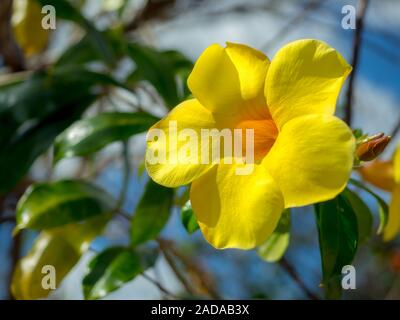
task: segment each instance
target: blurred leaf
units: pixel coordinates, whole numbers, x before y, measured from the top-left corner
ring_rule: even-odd
[[[119,86],[118,82],[106,75],[94,72],[81,68],[63,68],[35,74],[23,83],[4,87],[0,87],[0,142],[0,193],[9,191],[26,174],[36,158],[49,148],[57,135],[79,118],[82,114],[95,100],[100,91],[96,88],[101,85],[108,85]]]
[[[128,47],[128,52],[131,57],[136,63],[136,68],[128,80],[134,84],[140,81],[148,81],[157,91],[162,98],[167,107],[172,108],[174,107],[186,98],[187,91],[186,88],[186,81],[182,75],[186,75],[187,76],[192,67],[192,63],[180,53],[176,51],[160,51],[134,43],[130,43]],[[183,83],[178,83],[179,76],[181,76],[181,82],[183,81]]]
[[[163,229],[169,218],[173,201],[174,189],[164,187],[157,184],[151,180],[149,180],[142,197],[131,220],[131,244],[134,246],[141,244],[149,240],[156,238],[161,231]]]
[[[153,252],[147,252],[121,247],[113,247],[105,250],[94,257],[89,264],[87,273],[82,282],[85,299],[99,299],[116,290],[126,283],[130,281],[150,267],[154,265],[157,255]]]
[[[41,7],[35,1],[27,0],[18,0],[14,1],[13,14],[13,33],[19,45],[24,51],[25,55],[29,56],[40,53],[42,51],[46,48],[48,41],[50,32],[42,27],[42,20],[43,16],[41,12]]]
[[[99,31],[95,28],[93,24],[89,21],[80,13],[79,9],[76,8],[66,0],[37,0],[42,6],[47,5],[51,5],[55,7],[57,13],[57,17],[60,18],[72,21],[76,23],[86,30],[88,37],[91,42],[93,47],[102,57],[104,61],[110,65],[114,65],[116,57],[113,49],[107,41]]]
[[[368,207],[364,202],[357,194],[350,190],[351,189],[346,188],[341,194],[347,199],[354,211],[357,217],[357,222],[358,228],[359,240],[358,238],[359,243],[363,243],[369,239],[372,233],[373,222],[373,218],[372,213]]]
[[[130,113],[121,113],[115,112],[113,113],[103,113],[94,117],[81,120],[76,122],[59,136],[56,139],[54,151],[54,161],[58,161],[63,158],[77,156],[84,156],[97,151],[109,144],[116,141],[125,140],[136,134],[146,131],[155,123],[160,119],[144,112]]]
[[[362,183],[356,180],[350,178],[349,182],[353,184],[355,186],[360,188],[364,190],[376,199],[378,206],[379,210],[380,222],[378,229],[377,234],[381,234],[386,226],[388,221],[389,207],[383,199],[378,195]]]
[[[91,184],[81,181],[66,180],[55,182],[34,184],[28,189],[18,203],[16,215],[17,223],[16,229],[20,230],[25,228],[29,228],[39,230],[52,228],[74,222],[82,221],[92,217],[106,213],[110,213],[114,208],[115,202],[105,191]]]
[[[339,195],[335,199],[315,205],[319,239],[323,276],[323,283],[325,290],[327,299],[338,299],[341,295],[341,282],[342,276],[341,271],[343,266],[351,264],[356,252],[358,244],[358,240],[357,217],[351,206],[343,196]]]
[[[190,200],[182,207],[181,212],[181,220],[183,225],[189,234],[193,233],[199,229],[199,226],[191,205]]]
[[[290,237],[290,209],[286,209],[283,213],[277,226],[273,233],[271,234],[264,244],[261,245],[258,249],[258,255],[264,260],[268,262],[277,262],[282,258],[286,251],[289,245]]]
[[[101,53],[99,53],[93,45],[89,35],[85,35],[75,44],[70,47],[61,55],[56,63],[56,67],[64,66],[79,65],[83,65],[87,63],[95,62],[104,60],[104,59]],[[123,40],[123,35],[116,31],[112,30],[108,30],[101,33],[105,41],[112,47],[114,52],[117,57],[121,57],[126,53],[124,38]]]
[[[92,240],[101,233],[110,217],[108,214],[85,221],[86,222],[78,224],[73,224],[46,231],[41,232],[27,255],[19,261],[12,277],[11,289],[13,294],[16,299],[38,299],[47,297],[51,291],[43,288],[42,282],[45,275],[42,271],[44,266],[54,266],[56,274],[56,287],[58,288],[63,279],[78,261],[83,253],[87,250]]]

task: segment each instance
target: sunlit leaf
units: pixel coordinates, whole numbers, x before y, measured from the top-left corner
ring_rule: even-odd
[[[56,182],[34,184],[28,189],[18,203],[16,215],[17,223],[16,229],[20,230],[25,228],[29,228],[39,230],[52,228],[74,222],[85,220],[89,218],[111,212],[114,208],[115,202],[105,191],[89,183],[81,181],[64,180]]]
[[[343,266],[351,264],[356,252],[358,244],[358,237],[357,217],[352,208],[345,198],[339,194],[335,199],[322,203],[316,205],[316,214],[319,237],[319,241],[322,265],[323,277],[323,284],[325,289],[326,297],[332,299],[340,298],[341,292],[341,271]]]
[[[142,251],[121,247],[112,247],[100,253],[93,258],[89,264],[87,273],[82,282],[85,299],[99,299],[116,290],[126,283],[130,281],[150,267],[154,265],[157,255],[153,252]]]
[[[189,234],[193,233],[199,229],[199,226],[196,218],[191,205],[190,200],[182,207],[181,212],[181,220],[183,225]]]
[[[286,209],[283,213],[277,226],[273,233],[269,237],[264,244],[261,245],[258,249],[258,255],[264,260],[268,262],[274,262],[278,261],[282,258],[286,251],[289,245],[290,237],[290,210]]]
[[[65,157],[82,156],[90,154],[99,150],[113,142],[127,139],[133,135],[149,130],[148,129],[159,119],[145,112],[129,113],[104,113],[94,117],[81,120],[76,122],[59,136],[57,137],[54,150],[55,162]]]
[[[91,219],[79,224],[72,224],[46,231],[41,232],[28,254],[19,261],[12,278],[11,288],[13,295],[16,299],[38,299],[47,297],[52,291],[41,283],[45,280],[45,284],[49,284],[45,278],[46,275],[44,267],[47,266],[54,267],[55,274],[56,288],[58,288],[63,279],[78,261],[83,253],[87,250],[92,240],[101,233],[110,217],[109,214]]]
[[[150,180],[146,186],[144,194],[141,199],[131,220],[131,241],[132,245],[137,245],[153,239],[158,236],[158,235],[164,227],[168,220],[170,215],[170,211],[172,206],[174,193],[173,189],[161,186]]]

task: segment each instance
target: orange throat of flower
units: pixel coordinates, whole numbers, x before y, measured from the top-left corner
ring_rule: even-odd
[[[254,160],[256,163],[260,162],[268,153],[274,144],[279,133],[278,129],[272,119],[262,119],[258,120],[245,120],[238,123],[235,129],[241,129],[242,135],[242,150],[245,155],[250,151],[248,146],[252,146],[254,154]],[[246,133],[246,129],[250,129],[253,133],[250,137]],[[249,139],[254,140],[249,142]]]

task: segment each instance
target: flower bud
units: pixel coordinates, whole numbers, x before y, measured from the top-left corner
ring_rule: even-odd
[[[392,137],[384,135],[384,133],[381,133],[367,138],[358,145],[356,152],[358,159],[362,161],[369,161],[373,160],[379,156],[383,152],[390,141]]]

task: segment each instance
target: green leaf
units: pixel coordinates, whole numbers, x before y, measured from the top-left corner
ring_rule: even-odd
[[[147,185],[142,197],[131,220],[131,244],[134,246],[138,245],[150,240],[155,239],[164,227],[170,217],[170,213],[173,201],[174,191],[173,189],[161,186],[150,180]]]
[[[54,161],[56,162],[63,158],[77,156],[86,156],[103,148],[109,144],[116,141],[125,140],[136,134],[146,131],[159,119],[145,112],[129,113],[116,113],[104,113],[94,117],[81,120],[76,122],[59,136],[56,139],[54,151]]]
[[[116,60],[115,53],[112,47],[105,37],[96,29],[94,25],[81,14],[79,10],[72,5],[66,0],[37,0],[42,6],[47,5],[51,5],[55,8],[57,13],[57,17],[75,22],[83,28],[86,32],[89,40],[90,40],[93,47],[102,57],[104,61],[110,65],[114,64]]]
[[[74,222],[82,221],[92,217],[111,212],[114,208],[115,202],[105,191],[89,183],[81,181],[66,180],[56,182],[35,184],[28,188],[28,189],[18,202],[16,216],[17,223],[16,230],[20,230],[25,228],[29,228],[37,230],[48,229]]]
[[[363,243],[369,239],[372,233],[373,222],[373,218],[371,210],[368,207],[364,202],[357,194],[350,190],[351,189],[346,188],[341,194],[347,199],[354,211],[357,217],[358,230],[359,238],[359,243]]]
[[[128,53],[135,62],[136,64],[136,69],[129,78],[128,80],[134,84],[140,81],[148,81],[157,91],[163,99],[166,106],[170,108],[174,107],[187,97],[185,74],[187,76],[192,67],[192,63],[180,53],[176,51],[159,51],[155,49],[139,45],[140,44],[132,43],[128,47]],[[179,85],[179,77],[181,82]]]
[[[378,206],[379,210],[380,222],[378,229],[377,234],[381,234],[387,224],[388,220],[389,211],[389,207],[383,199],[378,195],[359,181],[352,179],[348,180],[355,186],[360,188],[366,191],[367,192],[376,199]]]
[[[120,85],[109,76],[79,68],[64,68],[35,74],[23,83],[12,86],[0,87],[0,139],[0,193],[6,192],[12,188],[22,179],[38,156],[45,152],[51,145],[57,135],[79,118],[82,114],[96,99],[96,88],[100,85]]]
[[[56,274],[55,275],[56,287],[57,289],[64,278],[78,261],[83,253],[87,250],[92,240],[102,232],[111,215],[104,215],[86,221],[79,224],[72,224],[54,229],[41,232],[27,255],[19,261],[13,274],[11,288],[13,295],[16,299],[29,300],[38,299],[47,297],[51,290],[43,289],[42,282],[46,275],[42,271],[44,266],[54,266]]]
[[[189,234],[193,233],[199,229],[199,226],[191,205],[190,200],[182,207],[181,212],[181,220],[183,225]]]
[[[326,297],[330,299],[335,299],[340,298],[341,292],[341,271],[343,266],[351,264],[356,252],[358,244],[358,235],[357,218],[351,206],[343,196],[339,195],[335,199],[315,205],[318,230],[319,234],[319,239],[323,276],[323,284],[325,288]]]
[[[61,55],[56,63],[56,67],[64,66],[79,65],[83,65],[88,63],[102,61],[104,59],[101,53],[94,47],[89,35],[86,35],[75,44],[70,47]],[[118,57],[122,57],[125,53],[126,50],[124,46],[124,41],[123,36],[117,32],[108,30],[100,33],[107,43],[112,47],[114,52]]]
[[[286,251],[289,245],[290,237],[290,209],[285,209],[276,228],[266,241],[258,249],[258,255],[264,260],[268,262],[277,262],[282,258]]]
[[[126,283],[130,281],[150,267],[154,265],[157,255],[153,252],[140,251],[128,248],[120,247],[113,247],[105,250],[94,257],[89,264],[87,273],[82,282],[85,299],[99,299],[116,290]]]

